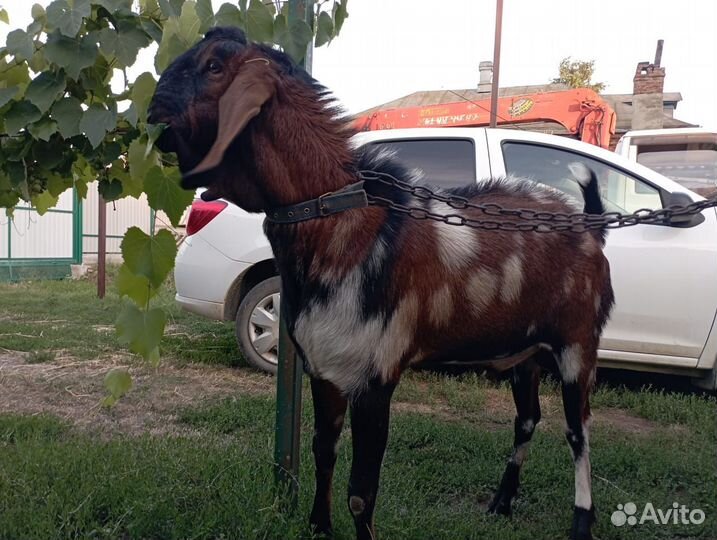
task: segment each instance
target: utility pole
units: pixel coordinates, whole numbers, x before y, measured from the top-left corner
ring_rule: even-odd
[[[280,296],[280,316],[278,354],[275,441],[275,482],[279,488],[288,490],[290,508],[294,510],[298,501],[298,481],[300,448],[301,400],[303,366],[299,361],[286,324],[287,310],[283,289]],[[297,19],[304,19],[309,25],[313,25],[313,10],[314,0],[289,0],[288,24]],[[313,39],[308,45],[305,57],[301,64],[311,74]]]
[[[500,59],[501,38],[502,26],[503,0],[497,0],[496,5],[495,33],[494,44],[493,69],[493,73],[491,91],[490,118],[490,122],[489,126],[494,129],[497,125],[497,106],[499,87]]]
[[[100,192],[98,195],[98,213],[97,258],[97,296],[101,299],[105,298],[106,286],[106,202]]]

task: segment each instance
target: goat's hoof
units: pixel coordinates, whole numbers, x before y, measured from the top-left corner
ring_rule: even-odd
[[[570,537],[570,540],[592,540],[591,527],[595,520],[595,509],[593,505],[589,510],[577,507],[574,507],[573,519]]]
[[[511,498],[506,497],[502,493],[498,492],[494,497],[488,508],[488,513],[493,514],[502,515],[508,517],[512,516],[511,502]]]

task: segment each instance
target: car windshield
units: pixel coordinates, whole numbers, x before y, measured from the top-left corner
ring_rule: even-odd
[[[697,143],[641,146],[638,149],[637,161],[642,164],[676,181],[685,187],[703,196],[708,197],[717,193],[717,144],[708,142]]]

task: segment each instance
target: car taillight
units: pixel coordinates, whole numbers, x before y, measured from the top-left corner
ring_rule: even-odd
[[[195,200],[192,204],[186,228],[186,232],[187,236],[193,235],[199,231],[217,216],[228,204],[223,201],[215,201],[207,202],[200,200]]]

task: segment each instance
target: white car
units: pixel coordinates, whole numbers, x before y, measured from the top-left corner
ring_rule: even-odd
[[[665,224],[643,225],[610,230],[605,251],[610,261],[616,304],[601,341],[599,355],[602,366],[688,375],[702,386],[712,389],[716,387],[717,331],[717,214],[712,207],[695,216]],[[684,186],[620,155],[571,139],[518,130],[475,128],[423,128],[367,132],[355,136],[356,144],[389,146],[406,165],[424,170],[426,180],[437,186],[460,186],[491,176],[510,175],[541,181],[580,198],[580,191],[567,166],[579,160],[597,172],[607,209],[630,213],[641,208],[656,208],[703,199]],[[270,247],[262,231],[263,215],[249,214],[226,201],[207,202],[196,200],[189,216],[186,239],[180,249],[175,270],[177,300],[184,309],[215,319],[236,321],[238,345],[249,362],[260,369],[276,372],[279,311],[279,283]]]

